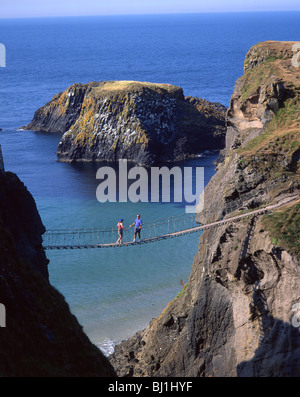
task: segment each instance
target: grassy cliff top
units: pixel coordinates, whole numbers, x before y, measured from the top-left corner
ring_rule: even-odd
[[[124,90],[141,89],[145,87],[152,89],[163,89],[169,91],[174,91],[181,90],[181,88],[173,85],[160,83],[143,82],[135,81],[126,80],[122,81],[106,81],[98,83],[98,88],[104,90]]]
[[[160,83],[143,82],[135,81],[126,80],[122,81],[110,81],[92,82],[86,85],[91,87],[93,92],[96,96],[124,94],[134,92],[141,93],[147,89],[148,90],[154,91],[160,94],[167,94],[183,96],[183,92],[182,88],[173,85]]]
[[[265,86],[267,90],[270,85],[276,81],[280,81],[285,88],[287,97],[283,100],[281,108],[277,111],[271,121],[264,127],[264,133],[252,140],[243,148],[238,150],[245,155],[254,156],[259,150],[272,151],[276,151],[276,147],[272,147],[271,142],[276,141],[277,150],[280,141],[286,145],[285,152],[294,151],[296,147],[299,147],[300,135],[300,66],[297,67],[293,65],[292,60],[294,56],[300,49],[300,42],[283,42],[267,41],[253,46],[248,52],[245,59],[245,69],[244,74],[241,79],[242,83],[242,92],[241,101],[245,102],[259,91],[259,87]],[[295,44],[299,44],[299,50],[293,51]],[[287,141],[287,135],[290,139]]]
[[[258,65],[263,62],[268,61],[280,61],[284,65],[291,65],[291,61],[293,57],[300,49],[300,42],[292,41],[266,41],[258,43],[252,47],[250,49],[246,55],[244,65],[244,72]]]
[[[264,82],[266,84],[276,78],[284,83],[286,87],[296,88],[300,87],[300,67],[294,65],[296,61],[300,62],[300,56],[296,60],[296,55],[300,50],[300,42],[284,42],[266,41],[268,42],[259,43],[251,48],[246,55],[244,65],[244,75],[242,76],[243,86],[242,100],[245,100],[255,93],[260,85]],[[297,50],[297,44],[299,47]]]
[[[267,179],[281,180],[283,186],[294,183],[296,184],[299,177],[299,164],[297,160],[300,148],[300,66],[295,62],[300,62],[300,56],[295,56],[300,50],[300,42],[286,41],[282,42],[268,41],[253,46],[248,52],[245,58],[244,74],[239,80],[240,92],[239,107],[249,119],[253,117],[258,117],[263,110],[268,109],[279,97],[279,108],[274,107],[272,117],[255,137],[233,151],[239,155],[239,163],[244,166],[248,165]],[[277,183],[279,189],[280,183]]]

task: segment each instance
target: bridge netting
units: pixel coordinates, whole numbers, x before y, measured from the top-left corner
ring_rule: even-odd
[[[299,192],[298,195],[284,198],[280,202],[259,207],[253,210],[241,206],[239,202],[232,206],[226,206],[226,212],[221,208],[215,211],[203,211],[198,213],[184,214],[149,222],[144,222],[141,232],[141,243],[147,243],[192,233],[209,228],[218,226],[247,217],[268,212],[290,202],[299,200]],[[46,249],[66,249],[81,248],[104,247],[112,247],[119,246],[116,242],[118,238],[118,231],[116,225],[109,228],[89,228],[69,229],[47,230],[43,237],[43,247]],[[123,241],[123,246],[132,244],[133,239],[134,229],[125,226]],[[201,215],[205,215],[217,212],[219,212],[219,221],[214,221],[211,223],[201,224]],[[228,218],[226,215],[234,211],[237,211],[237,215],[232,216]]]
[[[90,228],[47,230],[43,237],[43,246],[47,249],[62,247],[76,248],[77,247],[89,247],[91,246],[115,244],[119,236],[117,227],[116,225],[109,228]],[[195,214],[184,214],[176,216],[170,217],[149,222],[144,222],[141,231],[141,239],[147,239],[152,237],[165,235],[189,229],[197,226]],[[125,229],[123,235],[123,242],[132,242],[134,233],[134,227],[128,227],[124,224]]]

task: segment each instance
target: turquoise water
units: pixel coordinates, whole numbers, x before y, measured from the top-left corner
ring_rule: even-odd
[[[181,289],[180,279],[187,282],[198,243],[199,233],[149,244],[118,248],[56,251],[48,250],[50,281],[64,296],[90,339],[107,354],[111,352],[114,344],[130,336],[136,331],[145,327],[153,317],[157,317],[169,301],[173,299]],[[128,227],[140,212],[144,224],[169,217],[185,214],[185,203],[110,203],[99,203],[96,198],[96,190],[99,182],[96,178],[97,164],[71,164],[57,162],[55,152],[60,136],[48,134],[12,130],[1,135],[4,160],[6,169],[17,173],[33,195],[43,222],[47,229],[92,228],[115,228],[119,219],[124,217],[124,226],[128,229],[124,233],[124,241],[132,241],[134,231]],[[214,173],[216,154],[179,164],[183,166],[204,166],[206,184]]]
[[[139,212],[144,222],[184,214],[184,203],[99,203],[96,198],[96,172],[99,165],[85,164],[74,165],[57,162],[56,149],[61,135],[17,130],[31,121],[35,110],[51,99],[53,95],[64,90],[73,83],[107,80],[135,80],[174,84],[182,87],[185,94],[216,101],[228,106],[236,79],[242,75],[245,54],[253,44],[266,40],[299,40],[299,12],[273,13],[170,15],[32,19],[0,20],[0,42],[5,44],[7,53],[6,68],[0,68],[0,126],[3,130],[0,137],[6,169],[17,173],[33,195],[46,229],[106,227],[114,227],[122,216],[127,227]],[[112,351],[114,344],[146,326],[152,318],[157,316],[181,289],[180,279],[187,283],[200,234],[192,234],[180,238],[126,248],[64,251],[48,251],[50,281],[65,297],[90,339],[107,354]],[[217,156],[211,155],[181,165],[204,166],[206,184],[215,171],[213,163]],[[125,238],[132,239],[131,230],[125,232]]]

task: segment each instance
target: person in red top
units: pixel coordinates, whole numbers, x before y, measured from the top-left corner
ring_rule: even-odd
[[[119,238],[118,239],[116,242],[117,244],[119,244],[117,243],[122,244],[123,233],[123,229],[124,231],[125,229],[123,225],[123,219],[120,219],[120,220],[117,225],[118,229]]]

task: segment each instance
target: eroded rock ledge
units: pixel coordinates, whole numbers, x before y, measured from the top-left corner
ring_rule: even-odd
[[[172,85],[145,83],[130,81],[108,81],[106,82],[94,82],[87,84],[74,84],[63,92],[54,96],[50,102],[36,111],[33,120],[25,129],[64,133],[57,149],[58,159],[62,161],[114,161],[121,159],[131,160],[139,164],[150,165],[159,161],[170,161],[186,159],[206,150],[214,150],[223,149],[225,142],[225,107],[217,103],[212,103],[199,98],[185,97],[181,88]]]

